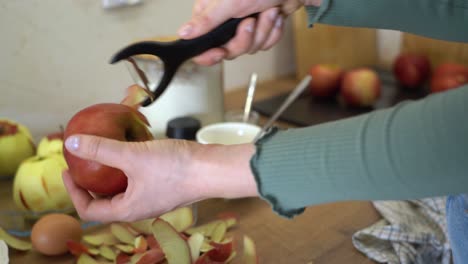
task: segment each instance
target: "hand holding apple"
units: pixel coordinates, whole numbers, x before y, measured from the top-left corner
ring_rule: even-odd
[[[75,134],[83,134],[99,136],[126,142],[135,142],[151,140],[152,136],[148,129],[148,123],[145,117],[139,112],[133,108],[122,104],[98,104],[89,107],[82,110],[72,117],[67,126],[65,132],[65,139]],[[69,166],[70,174],[78,185],[83,188],[98,194],[105,195],[114,195],[125,191],[127,184],[127,178],[123,171],[113,167],[101,164],[97,161],[81,158],[71,154],[67,149],[64,149],[64,155]]]
[[[208,198],[234,198],[254,196],[258,195],[256,183],[249,166],[250,158],[254,152],[254,144],[223,146],[225,145],[203,145],[190,141],[168,139],[139,142],[127,142],[89,135],[75,135],[65,141],[65,146],[70,154],[85,160],[90,160],[123,171],[128,179],[128,186],[124,193],[118,194],[112,197],[95,199],[85,190],[76,184],[69,172],[64,173],[64,182],[71,197],[77,211],[82,219],[106,222],[113,221],[132,221],[160,215],[175,208]]]

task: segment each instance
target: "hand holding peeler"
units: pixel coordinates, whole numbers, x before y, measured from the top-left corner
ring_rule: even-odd
[[[110,63],[114,64],[122,60],[129,60],[147,87],[148,80],[143,72],[138,67],[135,62],[131,57],[137,55],[142,55],[144,54],[157,56],[163,62],[164,73],[155,90],[151,92],[154,98],[147,98],[142,104],[142,106],[147,106],[154,102],[166,89],[175,75],[180,66],[186,61],[210,49],[224,45],[236,35],[237,28],[241,21],[249,17],[258,18],[258,13],[241,18],[232,18],[222,24],[210,32],[197,38],[185,40],[181,39],[169,42],[147,41],[138,42],[125,47],[119,51],[111,58]]]

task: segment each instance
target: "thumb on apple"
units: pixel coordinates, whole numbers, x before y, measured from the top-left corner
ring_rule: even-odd
[[[127,149],[127,145],[120,141],[91,135],[74,135],[67,138],[65,142],[65,146],[70,153],[83,159],[92,160],[105,165],[123,170],[128,163],[128,159],[125,153],[128,153]]]

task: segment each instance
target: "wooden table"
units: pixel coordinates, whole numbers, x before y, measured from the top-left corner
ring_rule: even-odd
[[[240,223],[237,228],[233,230],[233,234],[248,234],[256,242],[260,263],[317,264],[324,263],[328,264],[359,263],[369,264],[374,262],[368,259],[354,248],[351,241],[352,234],[358,230],[367,227],[381,218],[370,202],[344,202],[321,205],[310,207],[301,215],[291,220],[280,217],[274,213],[266,202],[260,199],[249,198],[245,199],[232,200],[216,199],[204,201],[198,204],[198,224],[212,220],[217,213],[229,211],[237,213],[240,217]],[[74,263],[74,258],[69,255],[58,257],[45,257],[33,252],[24,253],[12,252],[10,256],[12,263],[57,264],[68,264]],[[260,100],[290,90],[296,84],[295,80],[286,78],[275,81],[259,83],[255,99]],[[245,90],[237,90],[226,94],[225,106],[227,110],[242,107],[245,97]],[[277,123],[281,127],[290,125],[283,123]],[[262,118],[262,123],[266,119]]]

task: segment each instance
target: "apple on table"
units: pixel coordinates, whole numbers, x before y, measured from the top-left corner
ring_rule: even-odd
[[[460,64],[452,63],[444,63],[437,66],[435,70],[430,84],[432,93],[441,92],[452,89],[460,87],[468,83],[468,66]]]
[[[61,132],[57,132],[49,134],[41,139],[38,145],[37,150],[37,155],[40,156],[47,156],[51,154],[59,154],[63,153],[62,148],[63,150],[63,145],[64,131],[59,131]]]
[[[34,156],[23,161],[19,167],[13,181],[13,199],[18,208],[25,211],[40,212],[51,210],[71,209],[73,206],[62,179],[62,172],[67,169],[67,165],[62,154],[52,154],[47,156]]]
[[[34,155],[36,151],[35,145],[33,141],[32,136],[28,128],[23,125],[7,119],[0,119],[0,177],[7,176],[13,176],[18,168],[22,161]]]
[[[381,81],[376,71],[370,68],[365,67],[361,67],[346,72],[343,77],[340,93],[344,102],[347,106],[363,108],[372,107],[376,103],[379,98],[381,94]]]
[[[429,78],[431,74],[431,65],[429,60],[427,56],[423,54],[409,53],[403,53],[398,56],[394,62],[393,67],[393,71],[394,75],[397,80],[403,87],[411,89],[416,89],[422,87]]]
[[[313,97],[320,99],[327,98],[331,98],[335,97],[339,89],[341,81],[344,71],[339,65],[335,64],[317,64],[312,66],[309,72],[312,77],[312,81],[310,83],[310,91]]]

